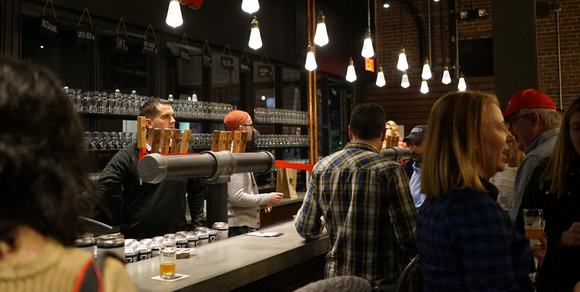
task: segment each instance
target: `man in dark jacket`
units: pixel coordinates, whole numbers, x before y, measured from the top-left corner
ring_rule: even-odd
[[[421,145],[427,131],[427,125],[419,125],[412,129],[410,134],[402,140],[406,142],[411,152],[411,160],[407,161],[403,166],[409,179],[409,184],[411,193],[415,206],[418,210],[426,198],[424,193],[423,195],[420,190],[421,174],[421,157],[422,147]]]
[[[203,218],[203,185],[200,179],[169,179],[157,184],[144,183],[140,180],[137,169],[139,155],[137,146],[134,142],[118,152],[107,165],[100,176],[98,182],[98,190],[102,197],[110,196],[122,187],[121,232],[126,238],[133,238],[137,239],[154,237],[187,229],[186,210],[186,198],[190,209],[193,227],[200,226]],[[141,108],[140,115],[146,117],[146,127],[149,133],[156,128],[175,128],[174,110],[167,100],[156,98],[146,102]],[[147,139],[147,150],[150,151],[154,135],[148,134]]]

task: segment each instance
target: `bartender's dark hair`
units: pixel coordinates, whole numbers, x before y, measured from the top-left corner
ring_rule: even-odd
[[[158,112],[157,105],[164,104],[170,104],[169,100],[158,98],[154,98],[152,99],[151,99],[146,102],[141,106],[139,116],[144,116],[148,118],[154,118],[157,114]]]
[[[384,137],[386,118],[386,114],[382,108],[374,104],[361,104],[355,108],[351,114],[350,121],[350,126],[353,136],[365,140],[372,140]]]
[[[77,235],[83,232],[84,223],[78,218],[88,214],[95,197],[94,185],[85,175],[84,128],[71,100],[62,88],[62,84],[48,69],[33,63],[4,59],[0,59],[0,181],[0,240],[13,248],[19,227],[27,226],[68,246],[73,245]]]

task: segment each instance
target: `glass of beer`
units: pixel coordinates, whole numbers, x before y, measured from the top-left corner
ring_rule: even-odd
[[[176,241],[170,242],[165,241],[163,245],[160,248],[159,256],[160,268],[160,275],[161,279],[171,279],[175,276],[176,256],[176,252],[177,248],[175,242]]]
[[[543,209],[524,209],[523,214],[525,226],[525,236],[529,238],[532,250],[541,249],[541,244],[539,238],[544,234],[544,230]]]

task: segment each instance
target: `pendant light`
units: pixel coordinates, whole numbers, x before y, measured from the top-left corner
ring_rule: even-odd
[[[367,29],[366,34],[365,41],[364,39],[363,47],[361,53],[362,56],[366,58],[370,58],[374,56],[374,51],[371,38],[371,34],[370,29]]]
[[[260,7],[259,2],[258,0],[242,0],[241,9],[245,12],[252,14],[258,11]]]
[[[325,16],[324,16],[322,11],[321,10],[317,21],[317,25],[314,38],[314,43],[319,46],[323,46],[327,44],[328,44],[329,40],[326,26],[325,21]]]
[[[429,92],[429,88],[426,80],[422,80],[421,86],[420,88],[420,92],[424,94],[428,93]]]
[[[367,1],[368,15],[368,27],[366,31],[365,38],[363,43],[363,47],[361,53],[361,55],[365,58],[370,58],[374,56],[374,51],[372,43],[370,25],[370,18],[371,20],[370,13],[370,0]]]
[[[379,66],[379,71],[377,75],[376,84],[378,87],[382,87],[386,85],[386,81],[384,75],[383,69],[382,66]]]
[[[346,80],[350,82],[354,82],[357,78],[355,70],[354,65],[352,58],[350,58],[349,65],[347,69]]]
[[[442,79],[442,83],[447,85],[451,83],[451,79],[450,74],[448,68],[449,67],[445,67],[445,69],[443,73]]]
[[[171,27],[175,28],[182,25],[183,24],[183,20],[180,7],[178,0],[171,0],[169,4],[166,20],[167,25],[171,26]]]
[[[423,67],[422,74],[422,79],[427,80],[431,78],[432,76],[431,70],[429,65],[429,61],[427,57],[425,60],[425,63]]]
[[[198,101],[198,100],[197,96],[196,91],[193,91],[192,97],[192,101]]]
[[[254,18],[251,23],[251,31],[248,46],[253,49],[256,50],[262,47],[262,41],[259,28],[259,24],[256,16],[254,16]]]
[[[315,59],[314,50],[313,46],[309,43],[308,46],[308,52],[306,58],[305,64],[305,68],[309,71],[313,71],[317,69],[317,64]]]
[[[401,87],[404,88],[408,88],[410,85],[409,79],[406,71],[404,71],[401,82]]]
[[[467,86],[462,72],[460,75],[460,76],[458,84],[458,90],[461,91],[465,91],[467,88]]]
[[[397,69],[401,71],[405,71],[409,68],[405,52],[405,48],[401,49],[401,54],[400,52],[397,65]]]

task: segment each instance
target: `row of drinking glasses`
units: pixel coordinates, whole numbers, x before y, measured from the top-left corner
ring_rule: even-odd
[[[85,149],[90,150],[118,150],[123,148],[127,146],[132,143],[135,143],[137,139],[137,134],[130,132],[102,132],[94,131],[96,132],[85,131]]]
[[[255,142],[257,147],[261,148],[276,147],[289,147],[304,146],[308,146],[309,140],[309,135],[261,135],[256,137],[255,138]]]
[[[212,144],[213,134],[207,133],[192,133],[191,136],[190,141],[190,145],[194,148],[201,148],[210,149]]]
[[[304,125],[308,125],[308,112],[291,110],[285,109],[277,109],[255,108],[254,113],[255,121],[259,123],[276,123],[289,124]]]
[[[145,102],[153,97],[139,95],[133,90],[131,94],[123,94],[118,90],[114,93],[110,93],[95,91],[91,91],[83,92],[79,89],[70,89],[66,86],[64,89],[73,102],[78,112],[109,114],[121,114],[138,115],[141,107]]]
[[[188,100],[174,100],[170,101],[175,112],[176,117],[188,118],[211,119],[218,119],[223,120],[226,115],[231,111],[236,110],[236,106],[230,104],[210,102],[198,101],[192,101],[190,97]]]

